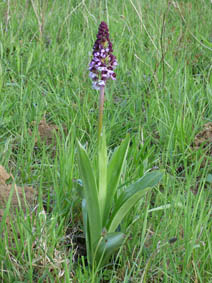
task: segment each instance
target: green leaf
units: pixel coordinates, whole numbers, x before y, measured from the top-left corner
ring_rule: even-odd
[[[91,249],[90,242],[90,237],[88,227],[88,219],[87,208],[86,199],[83,199],[82,202],[82,209],[83,225],[83,231],[85,236],[86,242],[86,248],[88,261],[92,260],[91,259],[91,255],[90,253]]]
[[[109,232],[113,232],[116,231],[117,228],[120,223],[130,210],[141,197],[149,190],[151,190],[150,186],[149,188],[147,188],[142,191],[140,191],[131,196],[130,198],[125,201],[122,205],[116,212],[112,218],[112,220],[110,224],[109,225],[108,230]]]
[[[116,204],[120,206],[135,193],[148,187],[152,187],[158,184],[161,180],[164,174],[165,173],[161,170],[157,170],[157,171],[148,172],[137,181],[129,186],[126,190],[123,191],[119,198]]]
[[[123,168],[124,163],[126,159],[127,154],[130,140],[128,136],[113,154],[108,165],[107,178],[107,196],[104,213],[103,222],[103,227],[106,226],[106,222],[107,222],[112,205],[113,200],[117,190]]]
[[[83,230],[85,236],[87,232],[87,208],[86,199],[83,199],[82,202],[82,209],[83,223]]]
[[[212,183],[212,174],[208,174],[206,178],[206,182]]]
[[[110,257],[119,249],[123,242],[125,238],[125,236],[123,233],[119,232],[116,232],[112,233],[107,233],[103,238],[98,248],[95,260],[100,263],[98,267],[100,267],[107,263]]]
[[[101,136],[100,136],[98,152],[98,167],[99,179],[98,194],[100,211],[101,215],[101,219],[103,219],[103,215],[105,208],[106,199],[107,195],[107,153],[106,142],[105,131],[103,128],[103,132]]]
[[[101,221],[99,205],[98,200],[98,194],[96,182],[91,164],[89,160],[88,156],[86,152],[78,140],[78,150],[79,166],[81,177],[82,175],[83,186],[86,202],[88,217],[88,221],[90,228],[90,238],[91,244],[90,242],[91,249],[93,249],[95,244],[99,240],[101,233]]]
[[[160,181],[163,175],[164,174],[160,171],[155,171],[148,173],[135,183],[129,186],[120,196],[116,204],[116,207],[112,215],[111,220],[108,226],[108,232],[114,232],[123,219],[134,205],[135,205],[137,201],[141,199],[142,196]]]

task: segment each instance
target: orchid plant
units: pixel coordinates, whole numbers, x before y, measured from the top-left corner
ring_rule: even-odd
[[[98,32],[96,41],[93,48],[93,57],[89,65],[90,76],[93,82],[93,88],[100,91],[99,110],[98,133],[98,167],[96,171],[91,162],[86,151],[78,140],[78,157],[79,167],[83,185],[82,208],[84,233],[86,240],[86,246],[88,262],[90,265],[100,267],[105,265],[108,261],[113,253],[117,251],[121,246],[125,238],[125,234],[121,232],[118,228],[125,217],[134,205],[152,188],[160,181],[163,175],[161,171],[153,171],[147,173],[134,183],[123,190],[119,190],[119,184],[128,152],[130,139],[129,135],[114,152],[108,161],[108,157],[105,132],[102,126],[103,115],[104,93],[106,81],[110,79],[115,80],[116,76],[114,70],[117,65],[116,57],[113,54],[112,44],[109,38],[109,31],[106,22],[101,22]]]

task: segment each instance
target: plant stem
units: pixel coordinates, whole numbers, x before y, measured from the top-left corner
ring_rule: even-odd
[[[99,142],[100,138],[102,131],[103,117],[103,113],[104,97],[104,86],[101,86],[100,89],[99,107],[99,114],[98,129],[98,140]]]

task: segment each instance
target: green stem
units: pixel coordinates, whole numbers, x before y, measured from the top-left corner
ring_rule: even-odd
[[[103,113],[104,97],[104,86],[101,86],[100,89],[99,107],[99,114],[98,129],[98,142],[100,139],[101,133],[102,133],[103,117]]]

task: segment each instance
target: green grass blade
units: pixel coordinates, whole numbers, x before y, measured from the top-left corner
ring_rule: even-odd
[[[99,205],[98,200],[98,195],[95,177],[93,171],[92,167],[87,154],[82,146],[79,141],[78,144],[78,149],[79,167],[83,182],[83,185],[86,201],[88,216],[88,220],[91,239],[91,247],[94,247],[95,243],[98,242],[101,232],[101,222]]]
[[[99,179],[98,194],[100,211],[101,215],[101,219],[103,218],[103,214],[104,212],[107,194],[107,154],[106,141],[105,132],[103,129],[103,133],[100,137],[98,153],[98,167]]]
[[[118,149],[114,152],[108,165],[107,178],[107,198],[106,202],[105,207],[103,222],[103,226],[105,226],[108,219],[108,217],[112,204],[115,195],[120,179],[123,168],[124,163],[126,159],[127,154],[130,140],[128,136],[122,143]]]

